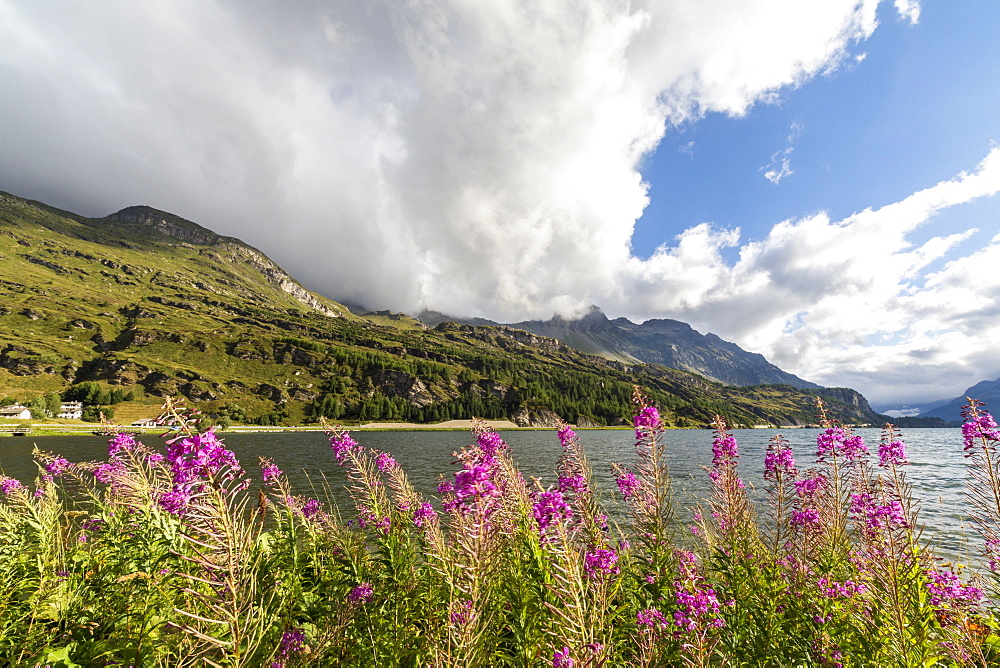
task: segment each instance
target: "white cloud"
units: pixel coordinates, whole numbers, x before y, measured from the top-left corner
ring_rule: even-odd
[[[646,262],[633,261],[624,282],[636,288],[619,306],[635,314],[658,308],[763,354],[783,368],[822,384],[857,387],[882,401],[907,398],[925,400],[950,396],[985,378],[1000,376],[1000,366],[994,353],[1000,342],[1000,275],[992,269],[1000,265],[1000,234],[972,253],[950,261],[937,271],[928,270],[960,244],[969,244],[977,237],[977,230],[935,237],[915,246],[909,236],[940,211],[1000,192],[1000,148],[993,148],[973,172],[961,174],[879,209],[868,209],[836,222],[823,213],[775,225],[766,238],[739,246],[739,261],[726,264],[720,250],[739,245],[738,231],[714,230],[705,224],[681,234],[673,247],[664,246]],[[923,387],[914,388],[911,381],[915,367],[920,367]]]
[[[790,157],[793,151],[793,147],[788,147],[780,151],[773,153],[768,167],[761,167],[759,171],[764,169],[764,177],[773,184],[777,185],[782,180],[795,172],[791,167]]]
[[[908,20],[911,24],[917,24],[919,20],[921,10],[920,3],[916,0],[894,0],[894,5],[901,18]]]

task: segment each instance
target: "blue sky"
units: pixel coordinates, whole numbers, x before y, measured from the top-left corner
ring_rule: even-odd
[[[761,237],[776,222],[824,209],[836,220],[866,208],[883,206],[974,166],[1000,137],[1000,2],[923,2],[916,25],[898,16],[889,4],[879,8],[880,25],[870,38],[851,48],[852,55],[864,55],[862,62],[850,62],[828,75],[819,75],[797,88],[781,90],[778,103],[756,105],[742,118],[714,112],[669,132],[641,171],[650,184],[650,204],[637,224],[633,242],[634,253],[644,257],[669,238],[671,231],[708,221],[727,227],[741,227],[745,238]],[[913,237],[916,241],[940,230],[972,228],[1000,231],[1000,200],[995,198],[938,215],[931,228]],[[786,157],[794,171],[775,184],[763,177],[765,172]]]
[[[730,340],[815,383],[859,389],[881,409],[954,396],[980,380],[1000,378],[1000,163],[1000,2],[984,0],[582,0],[572,3],[531,0],[380,2],[189,0],[53,3],[0,0],[0,189],[94,217],[137,203],[158,207],[259,247],[313,290],[335,299],[413,313],[423,308],[506,321],[576,314],[597,303],[610,317],[674,318]]]

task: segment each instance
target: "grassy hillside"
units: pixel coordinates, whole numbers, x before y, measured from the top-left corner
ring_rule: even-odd
[[[59,392],[88,381],[136,395],[127,412],[137,415],[169,394],[187,397],[209,413],[238,422],[302,423],[324,416],[340,421],[403,420],[423,422],[465,417],[512,418],[522,424],[547,424],[558,418],[585,424],[616,424],[627,418],[633,383],[646,388],[672,423],[689,426],[705,425],[716,411],[737,424],[802,424],[814,421],[814,395],[824,394],[837,417],[858,423],[876,420],[862,397],[848,390],[798,390],[785,386],[727,387],[687,372],[649,365],[620,363],[582,354],[557,341],[508,327],[477,327],[445,322],[430,330],[411,318],[383,312],[359,317],[338,303],[309,293],[258,250],[177,217],[145,207],[132,207],[102,219],[89,219],[0,192],[0,394],[23,399]]]

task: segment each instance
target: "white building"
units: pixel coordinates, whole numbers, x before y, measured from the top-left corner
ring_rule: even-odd
[[[15,404],[0,408],[0,418],[20,420],[26,420],[31,419],[31,411],[26,406]]]
[[[61,402],[60,410],[58,417],[62,419],[76,419],[78,420],[82,418],[83,402]]]

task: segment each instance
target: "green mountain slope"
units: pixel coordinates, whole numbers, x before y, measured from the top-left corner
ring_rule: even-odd
[[[258,250],[173,215],[145,207],[130,207],[104,218],[90,219],[0,192],[0,394],[26,399],[88,382],[135,393],[151,405],[166,395],[181,395],[200,405],[206,412],[237,421],[299,423],[325,416],[342,421],[403,420],[424,422],[466,417],[511,418],[522,424],[550,424],[559,417],[583,424],[618,424],[628,417],[632,384],[646,388],[672,424],[705,425],[716,411],[737,424],[802,424],[814,421],[814,396],[824,395],[835,416],[850,422],[878,421],[862,396],[850,390],[796,389],[786,386],[727,387],[691,373],[647,364],[617,362],[583,354],[556,340],[508,327],[481,327],[445,322],[430,330],[412,318],[383,312],[358,317],[339,304],[309,292]]]

